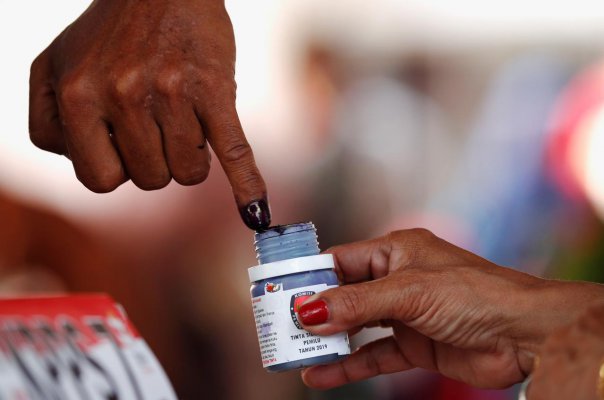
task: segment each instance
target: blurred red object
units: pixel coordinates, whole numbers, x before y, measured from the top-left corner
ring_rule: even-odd
[[[586,120],[591,117],[604,106],[604,63],[588,68],[576,76],[563,93],[552,116],[551,133],[548,149],[548,166],[555,180],[564,192],[576,199],[584,199],[586,194],[582,178],[584,172],[582,163],[583,151],[580,147],[585,143],[585,138],[581,136],[586,133],[581,129]]]
[[[176,399],[175,394],[163,370],[150,349],[131,324],[122,310],[112,299],[104,295],[78,295],[72,296],[38,297],[0,300],[0,368],[3,372],[0,377],[0,397],[11,399],[59,398],[67,400],[85,398],[129,398],[143,400]]]

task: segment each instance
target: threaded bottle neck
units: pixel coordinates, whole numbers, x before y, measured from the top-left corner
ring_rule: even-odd
[[[307,223],[301,223],[271,227],[264,231],[255,233],[255,244],[256,254],[259,264],[263,264],[295,258],[300,257],[316,255],[320,252],[316,230],[311,221]]]

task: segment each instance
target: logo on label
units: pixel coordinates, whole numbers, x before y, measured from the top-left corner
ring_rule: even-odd
[[[300,307],[306,300],[308,298],[317,292],[311,291],[303,291],[292,295],[290,302],[290,312],[292,320],[295,325],[298,329],[303,329],[298,319],[298,312]]]
[[[280,291],[282,288],[282,283],[275,284],[270,282],[266,282],[268,283],[265,283],[264,288],[266,293],[274,293]]]

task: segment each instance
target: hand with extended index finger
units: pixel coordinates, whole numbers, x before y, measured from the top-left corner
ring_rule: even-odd
[[[130,178],[140,188],[150,190],[162,188],[173,179],[182,185],[193,185],[206,180],[210,166],[210,153],[206,140],[215,152],[228,177],[243,219],[251,229],[267,228],[271,223],[265,184],[256,166],[251,149],[244,135],[235,107],[236,85],[234,79],[235,47],[232,27],[223,0],[153,0],[147,1],[95,0],[85,12],[59,35],[32,63],[30,81],[30,138],[37,147],[70,157],[79,180],[93,192],[110,192]]]
[[[318,335],[326,335],[373,325],[378,322],[392,326],[394,335],[360,347],[348,358],[335,364],[311,367],[302,372],[306,385],[317,388],[328,388],[371,377],[418,367],[435,371],[477,387],[502,388],[520,381],[530,372],[536,350],[550,332],[574,318],[584,305],[604,295],[604,287],[597,284],[549,281],[496,265],[449,243],[423,229],[394,232],[381,238],[336,247],[328,251],[335,257],[337,274],[344,285],[315,295],[299,308],[299,316],[306,329]]]

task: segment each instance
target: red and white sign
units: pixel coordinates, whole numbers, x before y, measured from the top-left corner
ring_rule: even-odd
[[[0,300],[0,399],[5,400],[170,400],[177,399],[168,379],[153,353],[128,320],[123,310],[106,295],[77,295],[69,296]]]

